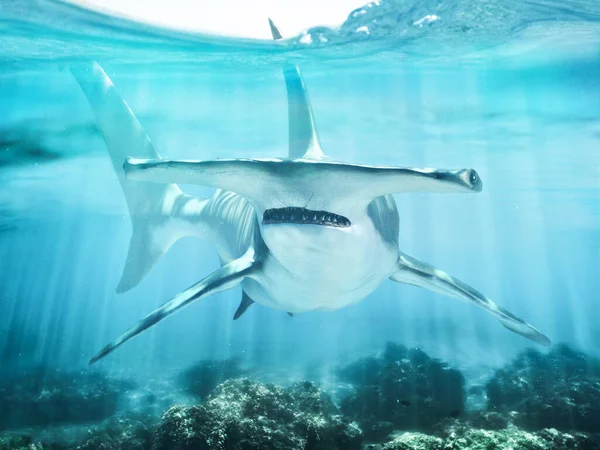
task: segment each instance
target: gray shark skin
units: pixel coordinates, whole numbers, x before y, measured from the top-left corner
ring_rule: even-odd
[[[451,170],[369,166],[331,161],[322,150],[305,86],[298,67],[289,65],[283,69],[287,89],[289,124],[288,158],[226,159],[207,161],[173,161],[161,159],[145,132],[104,71],[97,63],[70,68],[89,103],[103,135],[131,215],[133,230],[128,256],[117,292],[124,292],[133,288],[147,275],[160,257],[182,236],[195,236],[210,241],[216,248],[222,267],[162,305],[101,350],[89,363],[94,363],[128,340],[196,300],[241,285],[243,299],[233,319],[238,319],[254,302],[292,314],[318,310],[335,310],[360,301],[371,293],[386,279],[417,286],[475,304],[494,316],[508,329],[542,345],[550,345],[550,340],[532,326],[505,310],[476,290],[444,272],[401,252],[398,247],[399,217],[393,194],[410,192],[473,193],[481,191],[482,182],[474,169]],[[213,198],[201,199],[183,193],[176,183],[196,184],[218,188]],[[274,39],[282,38],[278,30],[269,20]]]

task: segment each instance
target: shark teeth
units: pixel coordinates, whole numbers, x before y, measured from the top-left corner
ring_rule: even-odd
[[[300,207],[287,207],[285,208],[278,208],[266,210],[263,215],[263,224],[307,224],[327,226],[343,228],[349,227],[351,224],[350,220],[343,216],[325,211],[315,211]]]

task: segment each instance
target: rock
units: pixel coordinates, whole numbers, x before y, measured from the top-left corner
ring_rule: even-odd
[[[90,430],[88,438],[81,444],[76,446],[76,450],[151,450],[153,434],[151,427],[151,420],[145,417],[139,417],[131,416],[118,418],[111,420],[105,425]]]
[[[321,390],[312,382],[305,381],[296,383],[289,387],[287,391],[294,399],[297,402],[299,410],[305,413],[333,415],[339,414],[338,409],[333,402],[330,396]]]
[[[0,450],[74,450],[75,448],[61,442],[50,442],[35,438],[27,434],[17,434],[19,435],[0,436]]]
[[[512,450],[516,449],[523,450],[545,450],[550,448],[545,440],[534,434],[521,430],[515,429],[500,431],[493,431],[477,429],[466,429],[461,434],[452,435],[445,441],[444,450],[461,450],[465,449],[474,450],[487,450],[491,449],[500,450]]]
[[[443,442],[440,438],[416,432],[407,432],[394,439],[394,440],[384,445],[382,450],[443,450]]]
[[[205,427],[205,419],[208,414],[203,406],[190,406],[176,405],[166,411],[156,432],[153,442],[153,448],[167,450],[208,449],[210,444],[211,430],[209,426]],[[220,448],[216,446],[213,448]]]
[[[44,450],[40,443],[34,442],[30,436],[26,435],[17,435],[15,436],[0,436],[0,450]]]
[[[179,384],[190,394],[201,399],[205,399],[212,390],[219,384],[229,379],[242,377],[248,375],[248,371],[242,368],[239,359],[227,359],[223,360],[207,360],[201,361],[191,366],[183,372],[179,378]]]
[[[448,421],[437,436],[411,432],[401,434],[383,446],[383,450],[536,450],[590,450],[600,448],[600,442],[597,435],[581,433],[577,434],[571,434],[563,433],[554,429],[546,429],[539,432],[531,432],[511,426],[503,430],[492,431],[473,428],[466,423],[454,420],[456,421]]]
[[[598,435],[582,433],[563,433],[555,429],[544,429],[537,434],[549,443],[549,449],[558,450],[567,450],[571,449],[580,450],[595,450],[600,449],[600,436]]]
[[[597,436],[581,434],[575,435],[560,432],[554,429],[544,430],[537,433],[524,430],[514,427],[510,427],[504,430],[495,431],[476,429],[467,429],[461,433],[452,436],[445,440],[444,450],[487,450],[491,449],[500,450],[590,450],[599,448],[600,442]]]
[[[100,373],[87,371],[77,372],[70,372],[49,368],[39,368],[27,372],[5,377],[0,381],[0,405],[11,414],[0,414],[0,429],[11,429],[35,426],[46,426],[64,423],[79,423],[103,420],[116,412],[122,394],[134,387],[132,383],[109,378]]]
[[[574,430],[600,433],[600,360],[592,358],[561,345],[553,348],[549,353],[544,355],[535,350],[529,350],[521,354],[507,367],[497,371],[486,387],[488,399],[488,410],[504,413],[513,412],[515,424],[530,430],[538,430],[544,428],[554,428],[565,431]]]
[[[153,421],[144,416],[129,415],[122,417],[110,419],[98,425],[82,425],[78,426],[68,425],[32,428],[18,434],[8,432],[4,435],[0,435],[0,450],[151,450],[153,435],[152,431]]]
[[[511,427],[504,430],[493,431],[474,428],[462,421],[454,420],[456,421],[448,421],[442,432],[438,434],[444,441],[444,450],[488,450],[492,449],[497,450],[545,450],[550,448],[545,440],[537,435],[517,428]]]
[[[464,411],[465,403],[464,378],[460,371],[451,368],[441,361],[431,358],[419,349],[409,349],[389,342],[383,356],[378,358],[365,358],[338,370],[338,376],[343,380],[354,383],[356,390],[341,401],[342,412],[360,424],[367,438],[378,439],[384,429],[378,425],[390,421],[396,429],[423,431],[447,417],[456,417]]]
[[[270,384],[261,384],[245,379],[227,380],[217,387],[204,404],[195,406],[174,406],[166,412],[156,433],[153,450],[211,450],[215,449],[244,450],[248,449],[281,450],[303,449],[308,450],[357,450],[361,447],[362,433],[356,425],[349,423],[342,418],[330,398],[311,383],[299,383],[286,389]]]

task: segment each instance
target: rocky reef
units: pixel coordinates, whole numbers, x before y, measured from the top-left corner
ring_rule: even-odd
[[[366,437],[376,439],[384,438],[393,430],[426,430],[445,418],[458,416],[463,413],[465,406],[465,381],[461,372],[436,359],[431,358],[419,349],[408,349],[404,346],[388,343],[382,356],[365,358],[338,370],[338,377],[354,385],[354,391],[341,402],[342,412],[360,424]]]
[[[247,379],[237,379],[224,382],[212,393],[204,404],[193,406],[174,406],[165,413],[155,436],[154,450],[230,449],[235,450],[257,449],[272,450],[304,449],[309,450],[357,450],[361,448],[362,434],[357,425],[350,423],[342,417],[328,395],[309,382],[295,384],[286,389],[270,384],[257,383]]]
[[[127,415],[127,416],[115,418],[110,420],[101,426],[90,429],[83,443],[76,445],[76,450],[143,450],[151,448],[153,440],[153,428],[154,422],[151,418],[143,416]]]
[[[465,406],[465,380],[461,372],[419,350],[389,343],[381,355],[359,360],[338,370],[337,376],[353,387],[337,407],[330,395],[311,382],[299,382],[287,387],[257,382],[246,377],[235,377],[241,370],[235,362],[204,362],[185,372],[180,380],[189,392],[202,399],[199,403],[170,406],[160,417],[117,411],[117,402],[130,386],[95,373],[68,373],[55,370],[35,371],[0,383],[0,422],[19,430],[0,432],[0,450],[303,450],[600,450],[599,418],[600,414],[600,361],[563,346],[556,346],[546,354],[528,350],[492,375],[485,386],[488,404],[476,410]],[[223,381],[222,376],[234,377]]]
[[[545,428],[554,428],[565,431],[575,430],[593,432],[600,432],[600,360],[592,358],[562,345],[554,347],[547,355],[534,350],[529,350],[521,354],[508,366],[497,371],[486,387],[488,400],[488,410],[511,415],[511,420],[514,424],[530,430]]]
[[[134,385],[130,382],[110,378],[101,373],[88,371],[72,372],[46,367],[41,367],[22,373],[15,373],[3,376],[0,380],[0,429],[10,429],[35,426],[45,426],[66,423],[75,423],[99,421],[116,414],[121,396],[129,389],[133,389]]]
[[[41,433],[33,428],[29,433],[24,430],[17,433],[6,433],[0,436],[0,450],[147,450],[151,449],[153,437],[154,421],[151,417],[130,414],[109,418],[101,423],[82,427],[72,426],[63,428],[57,427],[50,428]]]
[[[380,447],[373,445],[373,450],[378,447],[382,450],[531,450],[595,450],[600,448],[600,439],[596,436],[583,433],[575,433],[571,434],[559,432],[555,429],[545,429],[535,432],[531,432],[513,427],[495,431],[473,428],[467,424],[458,422],[451,425],[447,425],[441,430],[439,435],[429,435],[417,432],[406,432],[398,435],[389,442]]]

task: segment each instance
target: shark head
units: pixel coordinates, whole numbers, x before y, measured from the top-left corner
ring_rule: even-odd
[[[459,169],[455,170],[362,165],[337,162],[320,158],[309,158],[305,156],[297,159],[266,158],[262,159],[226,159],[207,161],[183,161],[127,159],[123,167],[127,180],[146,182],[199,184],[233,192],[247,199],[254,206],[262,238],[271,253],[282,260],[301,256],[294,250],[301,248],[313,251],[302,255],[331,251],[341,237],[347,245],[355,245],[350,240],[351,236],[362,233],[355,226],[357,221],[368,216],[369,205],[376,199],[387,195],[415,192],[448,193],[475,193],[482,190],[482,181],[474,169]]]

